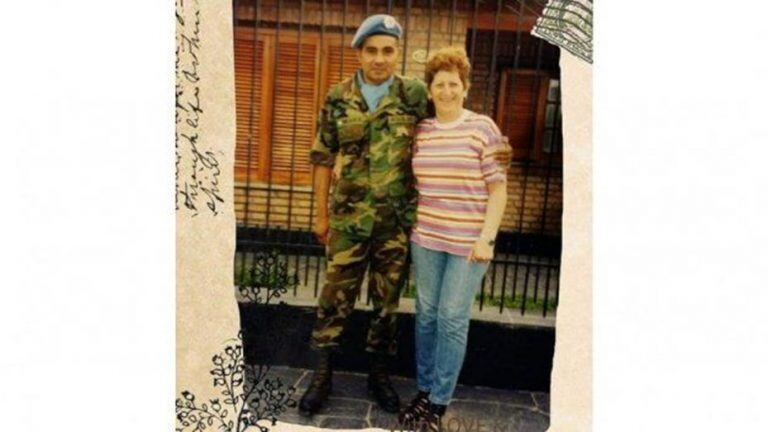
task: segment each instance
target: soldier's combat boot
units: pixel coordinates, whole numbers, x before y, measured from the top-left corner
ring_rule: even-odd
[[[308,388],[300,400],[299,405],[299,414],[306,416],[310,416],[319,411],[327,400],[332,388],[332,352],[328,349],[321,349],[318,354],[318,360],[316,368],[313,374]]]
[[[399,397],[390,382],[387,369],[387,359],[386,355],[378,354],[373,354],[371,358],[371,363],[370,372],[368,378],[368,389],[369,393],[377,402],[384,411],[391,413],[398,413],[400,406],[400,402]]]

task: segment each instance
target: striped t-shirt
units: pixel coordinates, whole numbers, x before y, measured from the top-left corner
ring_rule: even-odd
[[[411,241],[425,248],[463,256],[467,256],[480,235],[484,222],[488,197],[488,184],[506,181],[506,169],[510,153],[506,138],[502,136],[496,124],[487,116],[464,110],[459,119],[450,123],[440,123],[435,118],[425,119],[417,126],[412,163],[419,196],[416,223],[412,230]]]

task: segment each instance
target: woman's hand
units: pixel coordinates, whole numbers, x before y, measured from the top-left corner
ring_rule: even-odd
[[[487,240],[481,238],[476,241],[473,246],[468,257],[468,261],[473,262],[489,262],[493,257],[493,246],[489,245]]]

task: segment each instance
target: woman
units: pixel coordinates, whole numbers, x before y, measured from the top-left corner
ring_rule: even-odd
[[[404,424],[420,423],[431,430],[439,430],[442,417],[452,396],[464,359],[471,306],[493,254],[493,246],[506,204],[506,167],[511,149],[495,124],[489,117],[465,109],[464,104],[469,86],[470,66],[465,51],[459,48],[442,48],[429,57],[426,67],[426,80],[429,98],[434,105],[436,117],[423,120],[417,128],[412,161],[419,197],[416,224],[411,233],[411,247],[417,292],[416,305],[416,353],[418,394],[398,418]]]

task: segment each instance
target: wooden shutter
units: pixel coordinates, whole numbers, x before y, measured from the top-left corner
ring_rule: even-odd
[[[260,37],[254,48],[253,38],[237,37],[234,42],[236,122],[235,176],[238,181],[245,181],[250,168],[252,180],[257,180],[265,168],[263,163],[264,143],[263,125],[265,113],[263,107],[266,98],[264,81],[265,57],[265,40]]]
[[[319,51],[316,39],[307,37],[302,39],[300,57],[299,46],[294,37],[292,41],[284,41],[281,34],[278,49],[277,67],[274,88],[273,134],[271,156],[272,180],[279,183],[310,184],[309,154],[315,134],[317,80],[318,74],[317,66]]]
[[[503,134],[509,138],[509,143],[514,148],[514,160],[536,157],[537,149],[536,143],[540,141],[544,125],[544,111],[546,107],[546,96],[548,80],[546,74],[523,70],[514,71],[509,69],[502,71],[496,115],[496,121]]]
[[[317,112],[330,86],[352,75],[358,68],[356,50],[340,44],[340,38],[330,35],[325,41],[325,50],[321,54],[318,35],[311,32],[304,33],[299,45],[296,32],[290,31],[280,32],[279,39],[272,29],[259,29],[258,40],[254,48],[253,32],[242,29],[236,33],[235,46],[235,75],[237,122],[237,137],[235,171],[237,181],[245,181],[249,167],[251,180],[265,182],[270,179],[276,184],[307,185],[311,183],[311,169],[308,158],[315,134]],[[342,49],[344,54],[344,60],[342,65]]]
[[[357,58],[357,50],[352,48],[347,45],[341,46],[338,41],[332,39],[326,48],[327,57],[324,85],[323,90],[323,94],[327,94],[331,86],[353,75],[359,67],[359,62]],[[343,52],[343,65],[342,62],[342,50]]]

